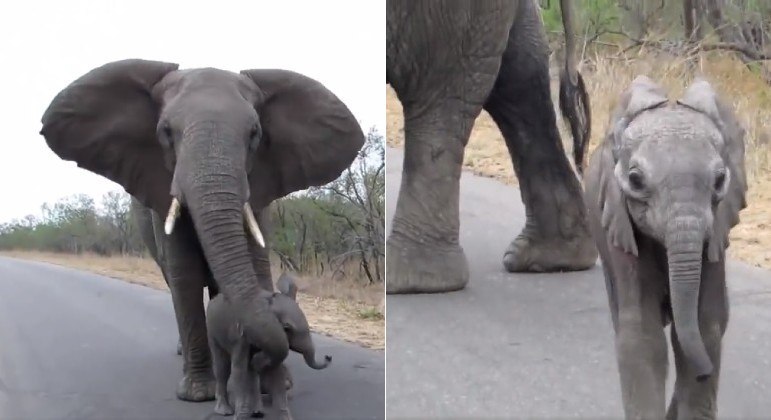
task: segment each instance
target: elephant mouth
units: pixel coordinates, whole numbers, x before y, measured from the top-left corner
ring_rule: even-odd
[[[243,211],[246,228],[255,240],[258,245],[264,248],[265,244],[264,237],[258,224],[250,203],[246,201],[243,206]],[[182,206],[180,201],[177,197],[173,197],[167,216],[165,220],[164,229],[166,235],[170,235],[173,231],[176,221],[180,215]]]

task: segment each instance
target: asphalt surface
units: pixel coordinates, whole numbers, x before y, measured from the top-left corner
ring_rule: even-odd
[[[178,401],[175,396],[176,385],[182,374],[182,357],[176,355],[177,332],[170,294],[117,280],[49,264],[0,258],[0,419],[217,419],[224,418],[213,413],[213,402],[197,403]],[[333,364],[325,370],[317,371],[307,368],[298,354],[291,354],[287,362],[294,378],[289,404],[295,419],[367,419],[384,418],[384,354],[322,336],[314,335],[318,353],[333,355]]]
[[[501,261],[504,250],[524,225],[524,211],[518,189],[464,172],[461,181],[460,241],[470,262],[471,279],[466,289],[458,292],[430,295],[387,295],[387,418],[491,417],[522,418],[622,418],[621,394],[613,345],[613,335],[605,288],[600,265],[586,272],[554,274],[512,274],[504,271]],[[727,332],[723,342],[723,359],[718,403],[719,417],[725,419],[771,418],[771,273],[729,260],[728,282],[731,311]],[[402,151],[388,148],[387,153],[387,220],[390,225],[401,180]],[[674,365],[670,349],[668,393],[672,390]]]

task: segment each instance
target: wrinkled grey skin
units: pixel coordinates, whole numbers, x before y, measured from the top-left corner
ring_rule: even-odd
[[[273,296],[269,273],[254,261],[259,258],[259,244],[245,231],[246,203],[257,212],[288,193],[332,181],[353,161],[364,142],[363,131],[347,107],[319,82],[286,70],[247,70],[237,73],[211,68],[178,70],[178,64],[132,59],[109,63],[93,70],[71,83],[54,98],[43,116],[41,132],[50,148],[62,159],[72,161],[123,186],[128,193],[159,216],[169,213],[173,197],[181,203],[181,212],[171,232],[163,241],[164,273],[170,288],[183,349],[183,376],[177,388],[178,399],[200,401],[214,399],[214,382],[205,324],[203,287],[214,284],[234,304],[248,342],[260,347],[272,365],[278,366],[290,349],[283,328],[270,309],[269,300]]]
[[[267,383],[266,388],[274,406],[282,418],[291,419],[287,401],[284,372],[280,367],[271,367],[263,352],[248,343],[245,339],[233,306],[220,294],[209,302],[207,313],[207,327],[210,347],[212,351],[215,375],[217,383],[215,412],[222,415],[235,414],[236,418],[248,418],[253,413],[262,413],[262,401],[259,393],[261,378]],[[307,365],[314,369],[325,369],[331,361],[331,356],[325,356],[324,362],[316,362],[315,357],[315,349],[306,318],[296,301],[297,288],[292,278],[285,272],[277,282],[279,293],[275,293],[271,299],[270,307],[281,323],[287,336],[290,348],[303,355]],[[231,392],[235,410],[231,407],[227,384],[232,375]]]
[[[717,392],[722,338],[728,322],[728,303],[725,279],[725,252],[731,227],[737,224],[739,211],[745,207],[744,134],[730,108],[720,101],[708,82],[700,80],[693,83],[679,101],[669,102],[663,90],[648,78],[640,75],[622,95],[603,144],[593,153],[587,172],[585,198],[591,226],[602,260],[614,328],[623,402],[627,418],[663,418],[665,414],[665,383],[667,368],[667,346],[663,328],[672,321],[672,342],[677,373],[674,392],[666,417],[672,419],[713,418],[717,415]]]
[[[402,182],[387,247],[387,293],[430,293],[463,289],[469,278],[467,259],[459,243],[459,181],[464,150],[476,117],[485,109],[492,117],[502,132],[511,155],[527,214],[526,226],[505,252],[502,263],[510,272],[531,271],[539,272],[583,270],[595,265],[597,253],[590,236],[578,181],[565,154],[558,130],[550,89],[548,46],[536,1],[473,1],[387,0],[387,81],[394,89],[404,108],[405,157]],[[561,79],[560,107],[574,137],[574,152],[581,157],[590,132],[590,110],[585,88],[574,59],[575,38],[572,32],[572,4],[563,0],[563,20],[566,30],[566,60]]]
[[[166,284],[169,285],[167,257],[164,250],[166,239],[164,232],[164,221],[158,214],[143,205],[133,197],[131,203],[131,212],[133,220],[148,251],[160,268]],[[256,273],[261,284],[269,282],[272,288],[272,281],[269,257],[269,248],[253,247],[254,253],[252,257]],[[266,208],[258,215],[259,225],[268,233],[270,229],[268,221],[268,212]],[[209,281],[206,285],[210,300],[218,294],[218,288],[216,282],[211,282],[212,278],[208,277]],[[290,372],[285,365],[287,382],[287,390],[292,388],[292,380]],[[180,338],[177,345],[177,354],[182,356],[182,343]],[[269,243],[269,236],[265,236],[266,244]]]

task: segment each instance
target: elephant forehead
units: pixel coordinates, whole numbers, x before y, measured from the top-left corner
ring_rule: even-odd
[[[209,68],[203,68],[187,69],[180,71],[176,74],[177,80],[182,91],[189,91],[213,88],[218,90],[225,91],[232,89],[242,93],[248,93],[253,91],[254,87],[248,78],[244,77],[238,73],[226,70],[211,67]]]
[[[665,148],[671,148],[673,151],[684,148],[694,152],[708,145],[717,146],[722,145],[723,139],[720,131],[713,121],[703,114],[683,107],[666,107],[645,112],[636,117],[628,126],[624,132],[624,138],[631,143],[651,143],[650,146]]]

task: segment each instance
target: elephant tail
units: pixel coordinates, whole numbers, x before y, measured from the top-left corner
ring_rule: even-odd
[[[576,168],[579,174],[583,175],[584,160],[591,133],[591,114],[590,103],[583,78],[577,69],[575,54],[575,34],[573,28],[573,11],[571,2],[567,0],[561,0],[562,19],[565,32],[565,64],[560,73],[559,106],[563,117],[569,126],[573,140],[573,155]]]

